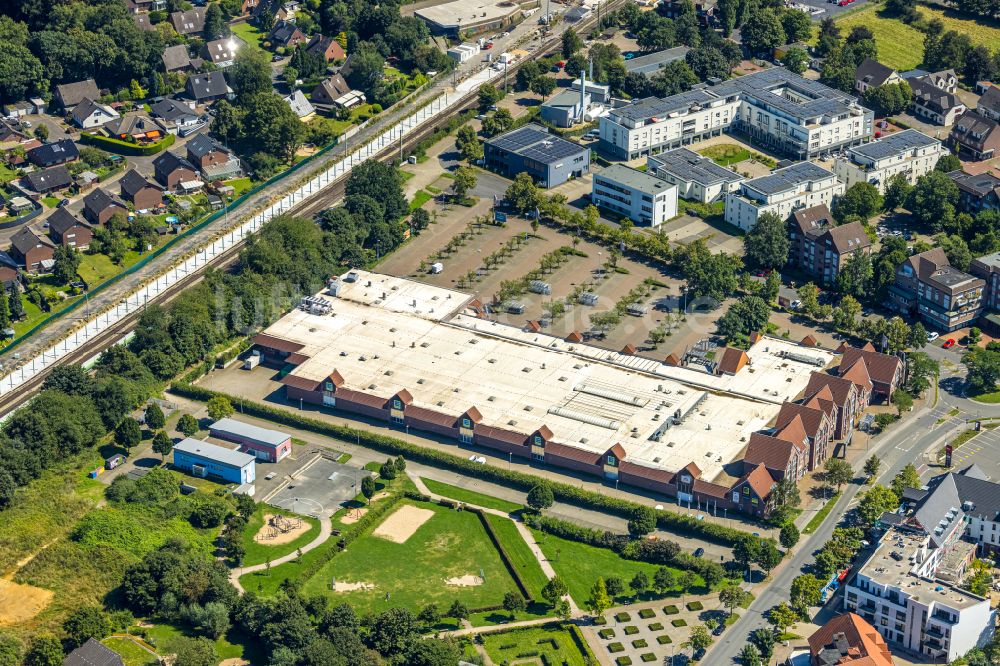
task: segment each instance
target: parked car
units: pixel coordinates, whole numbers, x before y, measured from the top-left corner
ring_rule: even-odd
[[[265,476],[265,480],[271,480],[276,476],[276,472],[270,472]]]
[[[931,331],[927,335],[927,342],[932,342],[939,338],[939,334],[936,332]]]
[[[694,557],[699,558],[703,556],[705,552],[703,548],[699,547],[693,553]]]
[[[943,343],[942,347],[945,349],[949,349],[953,347],[956,343],[955,339],[949,338]]]
[[[58,202],[57,207],[60,208],[65,206],[69,204],[70,200],[67,198],[63,198]]]

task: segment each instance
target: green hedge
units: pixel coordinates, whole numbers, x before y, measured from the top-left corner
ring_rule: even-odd
[[[186,383],[177,383],[169,389],[178,395],[205,402],[217,395],[225,396],[244,413],[285,425],[306,430],[346,442],[355,442],[364,447],[395,456],[402,455],[409,460],[462,473],[463,475],[509,486],[526,492],[543,481],[550,487],[556,500],[584,508],[597,510],[629,518],[642,506],[637,503],[587,490],[566,483],[548,480],[534,475],[487,465],[481,465],[456,455],[417,445],[389,436],[327,422],[283,409],[247,400]],[[682,533],[730,547],[738,540],[747,536],[747,532],[666,510],[656,511],[658,527],[666,531]]]
[[[92,145],[114,153],[133,156],[150,156],[158,153],[173,145],[176,137],[169,133],[160,141],[146,145],[140,145],[96,134],[82,133],[80,139],[81,143]]]
[[[480,509],[467,507],[464,510],[474,513],[478,517],[488,536],[492,544],[499,554],[502,561],[517,586],[519,591],[529,605],[535,601],[532,596],[527,586],[521,577],[520,573],[514,565],[484,512]]]

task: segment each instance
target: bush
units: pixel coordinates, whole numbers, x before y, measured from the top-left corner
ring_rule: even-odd
[[[145,146],[85,132],[81,134],[80,142],[84,144],[90,144],[113,153],[134,156],[151,156],[163,151],[174,143],[176,137],[168,133],[162,140]]]
[[[681,619],[675,619],[671,621],[672,626],[676,627],[678,628],[687,626],[687,624],[685,620]]]
[[[702,603],[698,601],[694,601],[686,604],[687,609],[692,612],[699,611],[703,610],[704,607]]]
[[[656,641],[661,645],[666,645],[672,643],[672,641],[669,635],[664,634],[656,637]]]
[[[615,620],[619,622],[627,622],[631,620],[631,618],[629,614],[625,612],[621,612],[615,615]]]
[[[615,637],[615,631],[610,628],[607,628],[599,630],[599,636],[603,639],[607,640]]]
[[[664,614],[669,616],[674,615],[679,613],[679,609],[674,605],[669,605],[663,608]]]
[[[655,610],[648,608],[646,608],[639,611],[639,617],[643,619],[649,619],[655,616]]]
[[[632,643],[633,648],[641,649],[646,647],[649,645],[645,639],[635,639]]]
[[[639,631],[638,627],[631,625],[624,627],[624,631],[625,635],[636,635]]]
[[[646,662],[652,662],[657,659],[656,655],[652,653],[643,653],[640,657],[641,661]]]
[[[631,666],[632,662],[631,658],[626,656],[616,658],[616,664],[619,666]]]
[[[624,651],[624,647],[622,643],[617,642],[609,644],[607,649],[611,653],[615,653]]]
[[[648,624],[648,629],[655,632],[657,631],[661,631],[663,630],[663,626],[660,622],[656,622],[649,625]]]

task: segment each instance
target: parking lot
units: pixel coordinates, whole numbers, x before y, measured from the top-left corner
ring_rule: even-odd
[[[318,454],[293,474],[291,479],[287,479],[273,492],[266,498],[268,503],[290,511],[324,518],[328,518],[341,508],[342,504],[351,500],[359,494],[361,480],[373,473],[358,467],[340,463]]]

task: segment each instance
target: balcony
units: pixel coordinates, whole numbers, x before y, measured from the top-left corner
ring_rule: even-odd
[[[944,634],[941,629],[935,626],[931,625],[925,632],[928,637],[933,637],[937,639],[943,638]]]
[[[946,624],[951,625],[957,624],[957,618],[953,619],[951,615],[943,613],[937,611],[932,614],[932,619]]]

